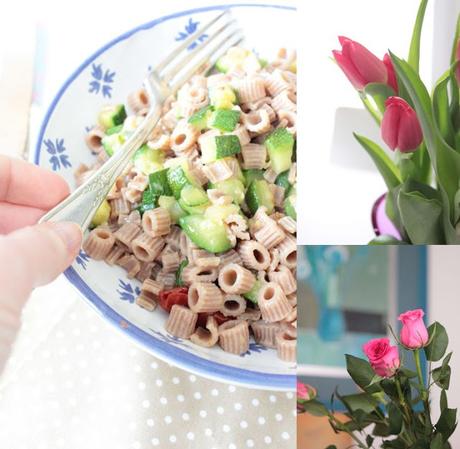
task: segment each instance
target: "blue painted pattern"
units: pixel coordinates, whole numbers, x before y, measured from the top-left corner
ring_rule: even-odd
[[[249,348],[248,351],[240,355],[243,357],[247,356],[245,355],[250,355],[253,353],[260,353],[269,349],[265,346],[254,342],[249,344]]]
[[[116,73],[115,71],[111,72],[108,68],[104,71],[101,64],[97,64],[93,63],[91,66],[92,70],[91,73],[92,81],[89,82],[89,87],[88,92],[96,94],[100,93],[105,97],[111,98],[114,79]]]
[[[195,21],[190,17],[188,23],[184,26],[184,31],[180,31],[175,38],[176,41],[183,41],[187,39],[191,35],[196,32],[197,28],[200,23],[199,21]],[[195,41],[187,47],[188,50],[192,50],[201,42],[208,38],[208,35],[204,33],[198,37],[196,41]]]
[[[119,279],[119,289],[117,289],[117,293],[118,293],[121,300],[128,301],[133,304],[136,298],[136,297],[140,295],[141,291],[139,287],[137,286],[133,288],[133,287],[129,282],[125,282],[121,279]]]
[[[75,262],[79,265],[85,270],[86,270],[88,261],[90,260],[90,257],[82,250],[80,250],[78,255],[77,256]]]
[[[53,171],[57,171],[63,168],[68,168],[72,166],[68,158],[68,154],[63,154],[67,151],[64,145],[64,139],[55,138],[55,140],[47,139],[43,141],[46,148],[47,153],[51,155],[49,159],[51,166]]]
[[[184,344],[184,340],[178,337],[170,335],[169,334],[154,330],[150,328],[149,330],[157,337],[161,340],[167,343],[173,344],[179,346],[187,346]]]

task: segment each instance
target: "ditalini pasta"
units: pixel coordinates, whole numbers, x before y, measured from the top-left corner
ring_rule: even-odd
[[[296,55],[283,49],[271,63],[260,60],[253,52],[234,46],[217,63],[214,71],[207,76],[195,76],[164,104],[162,118],[148,139],[136,152],[131,163],[117,181],[93,218],[92,226],[83,248],[90,257],[124,268],[129,278],[135,278],[142,284],[135,304],[154,314],[158,306],[169,314],[165,327],[172,336],[187,339],[204,348],[219,346],[229,353],[240,355],[248,352],[250,340],[277,350],[279,357],[289,363],[295,360],[297,310],[296,303],[296,172],[295,153],[296,131]],[[100,112],[97,125],[84,137],[88,147],[95,156],[95,164],[78,166],[75,174],[77,183],[81,183],[116,152],[122,151],[123,145],[143,119],[149,108],[149,99],[145,89],[139,88],[128,96],[126,104],[107,105]]]

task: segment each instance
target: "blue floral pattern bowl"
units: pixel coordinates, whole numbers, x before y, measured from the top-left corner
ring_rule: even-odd
[[[196,30],[198,26],[214,17],[219,9],[230,8],[245,30],[247,41],[245,45],[267,58],[273,57],[280,47],[295,48],[294,22],[295,9],[287,6],[263,5],[223,5],[180,12],[154,20],[128,32],[110,42],[85,61],[70,77],[57,94],[48,111],[41,129],[34,156],[35,163],[57,172],[65,178],[71,187],[75,187],[73,172],[81,163],[91,163],[93,157],[85,145],[84,136],[93,125],[97,112],[103,104],[125,102],[127,95],[141,85],[146,73],[168,54],[170,50]],[[196,346],[188,341],[168,335],[163,328],[167,314],[158,309],[153,312],[148,312],[133,303],[139,292],[140,282],[126,279],[126,274],[120,267],[111,267],[102,262],[94,261],[81,250],[72,266],[64,274],[84,297],[105,319],[145,348],[150,353],[174,365],[209,378],[257,388],[277,390],[293,390],[295,386],[295,365],[279,361],[274,350],[252,343],[248,352],[239,357],[225,352],[216,347],[209,349]],[[199,45],[208,36],[202,35],[189,49]]]

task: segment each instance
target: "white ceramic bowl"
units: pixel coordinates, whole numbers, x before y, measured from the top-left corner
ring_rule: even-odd
[[[125,102],[127,95],[141,84],[150,67],[154,67],[181,40],[187,37],[201,23],[205,23],[216,15],[216,11],[223,8],[231,8],[233,13],[245,30],[247,40],[244,45],[255,50],[262,56],[270,58],[281,47],[295,48],[295,12],[292,7],[269,5],[223,5],[180,12],[151,21],[118,37],[91,56],[73,73],[60,90],[49,108],[42,126],[35,153],[35,163],[58,172],[71,186],[75,186],[73,172],[80,163],[91,163],[93,158],[84,143],[84,135],[93,124],[98,111],[103,104]],[[214,379],[252,387],[276,390],[291,390],[295,388],[295,365],[283,362],[278,359],[275,351],[252,342],[248,353],[240,357],[226,353],[218,348],[207,349],[196,346],[188,341],[172,337],[165,332],[164,327],[167,314],[160,310],[148,312],[135,305],[134,300],[141,284],[135,280],[128,280],[124,271],[118,267],[111,267],[102,262],[92,261],[82,251],[72,266],[64,273],[70,282],[77,287],[85,299],[97,309],[107,321],[142,345],[151,354],[189,371]]]

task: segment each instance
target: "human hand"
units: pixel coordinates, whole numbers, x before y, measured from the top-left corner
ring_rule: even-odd
[[[74,223],[50,223],[34,225],[43,214],[65,198],[69,193],[69,188],[62,178],[53,173],[19,160],[10,159],[0,155],[0,373],[6,360],[20,324],[21,311],[29,295],[35,287],[49,283],[68,267],[78,252],[81,245],[82,235],[80,228]]]

